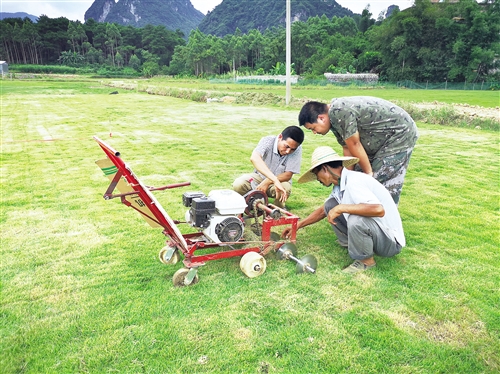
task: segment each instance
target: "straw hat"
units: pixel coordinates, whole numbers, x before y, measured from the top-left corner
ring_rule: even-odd
[[[358,163],[359,159],[355,157],[346,156],[340,157],[331,147],[325,146],[320,146],[314,150],[311,159],[311,166],[306,173],[305,173],[298,179],[298,183],[304,183],[316,180],[316,175],[312,171],[313,169],[322,164],[334,161],[343,161],[343,166],[348,167],[357,163]]]

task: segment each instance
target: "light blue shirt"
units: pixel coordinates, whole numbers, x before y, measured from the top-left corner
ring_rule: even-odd
[[[384,208],[386,214],[382,217],[371,217],[376,221],[380,228],[390,236],[395,238],[400,245],[404,247],[406,243],[401,218],[397,206],[386,188],[374,178],[364,173],[352,171],[345,168],[342,171],[340,185],[334,187],[330,196],[335,198],[341,204],[381,204]],[[344,213],[346,220],[348,220],[350,214]]]

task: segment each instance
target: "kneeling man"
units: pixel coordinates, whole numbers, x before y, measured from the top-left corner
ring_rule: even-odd
[[[323,146],[317,148],[312,155],[311,166],[307,172],[299,178],[298,183],[303,183],[317,180],[326,187],[334,185],[332,192],[324,204],[298,223],[297,229],[316,223],[326,217],[330,223],[337,236],[339,244],[347,248],[350,257],[356,261],[342,270],[348,273],[357,273],[371,268],[376,265],[374,255],[385,257],[390,257],[398,254],[405,245],[405,239],[401,219],[396,205],[387,189],[370,175],[345,169],[359,162],[357,158],[348,156],[340,157],[331,147]],[[290,227],[283,232],[282,236],[287,237],[290,233]]]

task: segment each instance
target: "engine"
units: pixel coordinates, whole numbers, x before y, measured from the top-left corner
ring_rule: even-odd
[[[201,230],[205,236],[215,243],[228,242],[235,242],[241,239],[243,235],[244,227],[243,221],[238,217],[244,212],[247,205],[244,197],[232,190],[215,190],[210,192],[208,196],[200,192],[188,192],[183,194],[183,205],[190,208],[186,213],[185,219],[188,224]]]

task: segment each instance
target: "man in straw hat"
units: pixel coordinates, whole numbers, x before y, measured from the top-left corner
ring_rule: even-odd
[[[317,180],[326,187],[334,185],[333,191],[322,206],[313,211],[308,217],[298,222],[297,229],[316,223],[326,217],[331,224],[333,229],[337,236],[340,245],[347,247],[349,256],[356,261],[342,270],[348,273],[357,273],[371,268],[376,265],[374,255],[385,257],[390,257],[398,254],[405,245],[405,239],[401,219],[396,205],[387,189],[379,182],[367,174],[346,169],[357,163],[358,159],[351,156],[340,156],[330,147],[322,146],[313,151],[310,169],[298,179],[298,184]],[[288,237],[292,229],[288,228],[283,231],[282,237]]]
[[[387,188],[396,204],[398,204],[406,172],[412,152],[418,137],[418,132],[415,122],[407,112],[393,103],[379,98],[366,96],[334,98],[329,104],[312,101],[305,103],[299,114],[299,125],[304,127],[316,134],[324,135],[331,130],[336,137],[338,142],[343,148],[343,156],[353,156],[360,159],[356,169],[373,176]]]

